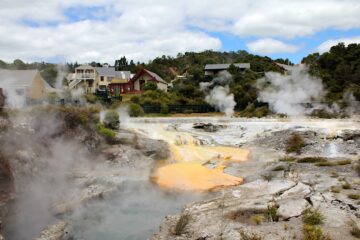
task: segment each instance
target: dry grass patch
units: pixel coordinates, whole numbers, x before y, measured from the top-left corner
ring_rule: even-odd
[[[287,141],[286,144],[286,149],[285,149],[287,153],[295,153],[300,154],[303,147],[306,146],[305,142],[302,137],[298,134],[297,133],[293,133]]]

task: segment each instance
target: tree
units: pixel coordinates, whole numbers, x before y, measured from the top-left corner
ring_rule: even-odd
[[[46,82],[50,84],[50,85],[54,87],[56,82],[56,79],[58,75],[58,72],[55,66],[51,64],[52,65],[47,65],[43,71],[41,71],[41,75]]]
[[[26,65],[22,60],[18,59],[16,59],[15,61],[14,59],[13,65],[15,69],[19,70],[23,70],[27,69]]]
[[[144,90],[146,91],[147,90],[157,90],[158,88],[156,83],[152,81],[147,82],[144,86]]]
[[[123,56],[123,57],[117,60],[115,60],[115,69],[116,71],[120,71],[127,70],[127,69],[129,65],[127,60],[125,56]]]

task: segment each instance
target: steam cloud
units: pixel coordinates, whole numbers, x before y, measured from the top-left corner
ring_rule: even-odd
[[[258,89],[260,90],[258,100],[268,103],[271,111],[278,113],[282,113],[291,116],[300,116],[305,114],[308,110],[305,108],[304,103],[309,103],[315,101],[319,101],[323,96],[324,90],[321,79],[310,76],[305,66],[302,65],[298,66],[293,66],[285,76],[279,73],[271,72],[265,73],[265,77],[258,79],[257,84]]]
[[[229,85],[232,81],[232,77],[230,73],[224,71],[219,73],[217,77],[216,77],[210,82],[200,82],[200,89],[206,94],[205,101],[220,111],[224,113],[228,117],[234,115],[234,110],[236,103],[234,99],[234,95],[229,91]]]

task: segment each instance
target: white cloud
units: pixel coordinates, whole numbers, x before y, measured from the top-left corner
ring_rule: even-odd
[[[324,42],[317,47],[317,51],[320,53],[323,53],[329,51],[331,47],[336,45],[341,42],[342,42],[346,45],[353,43],[360,43],[360,36],[356,36],[358,37],[345,38],[335,39],[331,39]]]
[[[264,38],[266,39],[260,39],[253,42],[248,43],[247,46],[250,51],[254,53],[263,54],[286,53],[294,53],[298,51],[299,47],[294,45],[288,44],[285,43],[278,40],[273,39],[269,38]]]
[[[207,34],[208,31],[218,31],[232,34],[243,38],[248,36],[283,39],[312,35],[319,31],[330,29],[351,29],[360,27],[360,0],[291,0],[227,0],[223,1],[213,0],[183,0],[179,1],[157,0],[45,0],[1,0],[0,17],[0,59],[11,60],[15,58],[22,58],[26,60],[43,60],[58,57],[68,60],[89,61],[94,60],[111,62],[118,56],[125,55],[141,61],[145,61],[159,55],[173,55],[181,51],[199,51],[207,49],[217,50],[221,48],[220,40]],[[86,17],[76,23],[66,15],[67,8],[76,8],[79,15]],[[96,14],[107,19],[100,21],[92,18],[86,19],[89,14],[82,13],[81,9],[88,10],[98,6]],[[277,48],[290,52],[294,52],[294,46],[278,44]],[[25,20],[40,26],[34,27],[24,25]]]

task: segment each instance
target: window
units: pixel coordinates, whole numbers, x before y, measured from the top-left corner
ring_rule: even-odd
[[[109,82],[111,82],[113,78],[114,77],[109,77],[108,75],[107,80]]]
[[[100,76],[100,81],[104,81],[104,76]]]

